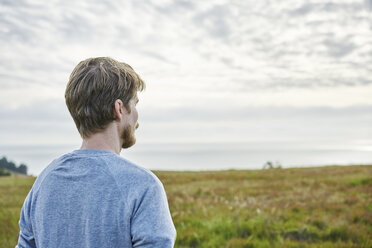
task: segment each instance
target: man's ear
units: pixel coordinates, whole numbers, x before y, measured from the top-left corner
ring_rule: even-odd
[[[116,120],[121,121],[123,117],[124,119],[125,111],[126,111],[123,103],[120,99],[117,99],[114,103],[114,107],[113,112],[114,110],[114,116]]]

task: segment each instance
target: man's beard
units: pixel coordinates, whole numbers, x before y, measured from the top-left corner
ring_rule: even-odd
[[[132,130],[131,126],[128,125],[124,130],[122,135],[123,143],[122,148],[124,149],[128,148],[132,146],[136,143],[136,139],[133,131]],[[137,122],[136,128],[136,130],[139,126]]]

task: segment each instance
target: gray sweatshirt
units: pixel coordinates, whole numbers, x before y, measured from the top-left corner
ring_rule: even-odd
[[[20,223],[20,233],[17,247],[45,247],[52,248],[57,247],[102,248],[153,247],[166,248],[175,246],[176,231],[172,221],[165,192],[162,183],[153,173],[132,163],[111,152],[99,150],[77,150],[55,160],[39,175],[25,201],[21,212]]]

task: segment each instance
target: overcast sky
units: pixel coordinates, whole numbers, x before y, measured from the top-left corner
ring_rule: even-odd
[[[78,62],[88,57],[109,56],[130,64],[141,76],[147,84],[147,90],[139,95],[140,128],[137,132],[138,144],[177,143],[207,143],[306,142],[316,145],[335,145],[354,146],[363,149],[372,149],[372,0],[305,1],[301,0],[271,1],[267,0],[201,1],[134,0],[130,1],[74,1],[0,0],[0,147],[23,145],[80,145],[80,138],[64,104],[64,91],[70,73]]]

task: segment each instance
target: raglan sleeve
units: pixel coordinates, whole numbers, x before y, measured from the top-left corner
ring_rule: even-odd
[[[170,248],[174,246],[176,235],[176,231],[170,213],[166,195],[164,188],[161,182],[157,179],[154,183],[148,186],[143,192],[142,196],[136,205],[134,209],[131,221],[131,232],[132,244],[134,248]]]
[[[31,220],[31,215],[32,193],[32,189],[27,196],[25,200],[21,211],[19,223],[20,230],[18,242],[16,248],[36,248],[35,239],[32,227]]]

